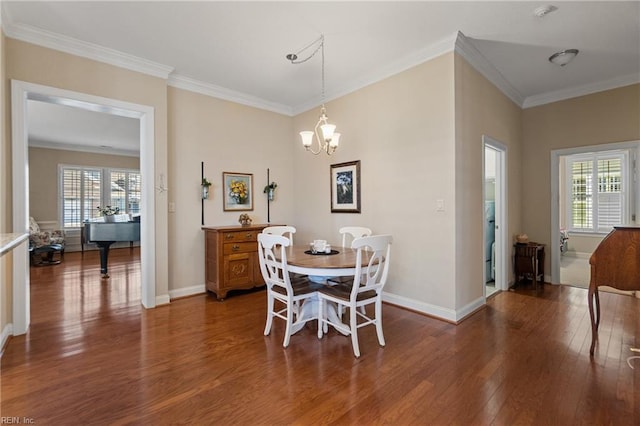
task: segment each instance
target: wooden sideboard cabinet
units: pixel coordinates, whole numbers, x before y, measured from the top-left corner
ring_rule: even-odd
[[[223,226],[213,227],[205,226],[201,228],[205,231],[205,277],[207,290],[213,292],[219,300],[224,299],[229,291],[241,289],[250,289],[264,284],[260,269],[257,247],[257,235],[265,228],[272,225],[266,224],[257,224],[245,226]]]

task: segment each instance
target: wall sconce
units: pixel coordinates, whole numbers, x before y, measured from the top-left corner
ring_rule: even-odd
[[[208,199],[209,195],[209,191],[210,187],[212,184],[207,179],[203,177],[202,180],[201,186],[202,192],[202,199]]]

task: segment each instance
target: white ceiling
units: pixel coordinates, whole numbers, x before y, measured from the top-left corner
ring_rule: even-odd
[[[138,119],[117,116],[101,112],[90,111],[75,107],[34,100],[28,100],[27,105],[28,129],[29,146],[61,149],[132,156],[139,156],[140,124]]]
[[[547,2],[363,2],[184,2],[180,1],[110,2],[2,2],[3,28],[8,36],[103,60],[121,63],[133,69],[146,67],[167,76],[170,85],[203,91],[224,98],[288,114],[295,114],[316,106],[321,102],[320,55],[301,65],[292,65],[284,56],[313,42],[320,34],[325,34],[326,80],[326,98],[333,99],[453,49],[458,30],[466,36],[462,53],[515,102],[525,107],[640,81],[640,2],[552,2],[557,10],[541,18],[534,15],[534,10]],[[581,52],[574,61],[562,68],[547,62],[553,52],[576,47]]]

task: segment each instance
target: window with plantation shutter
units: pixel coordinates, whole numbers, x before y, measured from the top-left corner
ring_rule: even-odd
[[[121,213],[140,214],[141,188],[141,173],[137,170],[119,170],[104,168],[94,168],[78,166],[65,166],[59,166],[60,187],[62,196],[61,209],[61,221],[64,228],[79,228],[85,220],[97,217],[101,214],[97,208],[107,206],[118,207]]]
[[[84,220],[94,217],[94,210],[100,205],[102,182],[102,170],[98,169],[81,168],[73,167],[65,167],[62,171],[62,196],[63,200],[62,205],[62,222],[64,228],[71,228],[80,227]]]
[[[141,188],[141,176],[138,171],[112,170],[110,173],[110,206],[119,208],[121,212],[136,214],[140,212]]]
[[[628,153],[624,151],[609,151],[589,154],[580,154],[567,157],[567,181],[569,185],[567,196],[569,197],[567,205],[569,209],[567,216],[569,221],[568,228],[572,231],[597,232],[609,232],[613,226],[621,225],[628,222],[628,213],[629,197],[627,172],[628,166]]]
[[[624,223],[623,210],[624,203],[622,189],[622,158],[607,158],[598,160],[598,168],[597,172],[598,178],[598,209],[597,213],[598,217],[598,226],[599,230],[606,231],[610,230],[614,226]]]

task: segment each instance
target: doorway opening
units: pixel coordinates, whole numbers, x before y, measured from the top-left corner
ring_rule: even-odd
[[[155,271],[155,194],[154,183],[155,169],[154,112],[152,107],[30,83],[12,80],[12,106],[13,222],[14,230],[29,230],[29,178],[28,133],[28,100],[35,100],[138,119],[140,123],[140,171],[142,179],[141,194],[141,208],[142,212],[141,225],[141,303],[146,308],[152,308],[156,306]],[[13,335],[25,334],[30,325],[30,293],[28,251],[27,242],[15,249],[13,268]]]
[[[506,146],[487,136],[483,136],[483,203],[484,207],[483,214],[483,258],[484,264],[483,282],[485,298],[507,289],[506,277],[508,276],[506,268],[507,264],[506,259],[506,202]]]
[[[589,258],[599,243],[616,224],[636,226],[637,222],[637,214],[640,210],[640,187],[637,183],[637,159],[640,154],[640,141],[635,141],[622,142],[553,150],[551,154],[551,239],[555,243],[551,245],[551,282],[555,283],[587,288],[590,280]],[[595,165],[596,178],[587,171]],[[618,159],[618,169],[611,166]],[[614,186],[607,184],[613,180],[618,183]],[[597,186],[590,182],[598,182]]]

